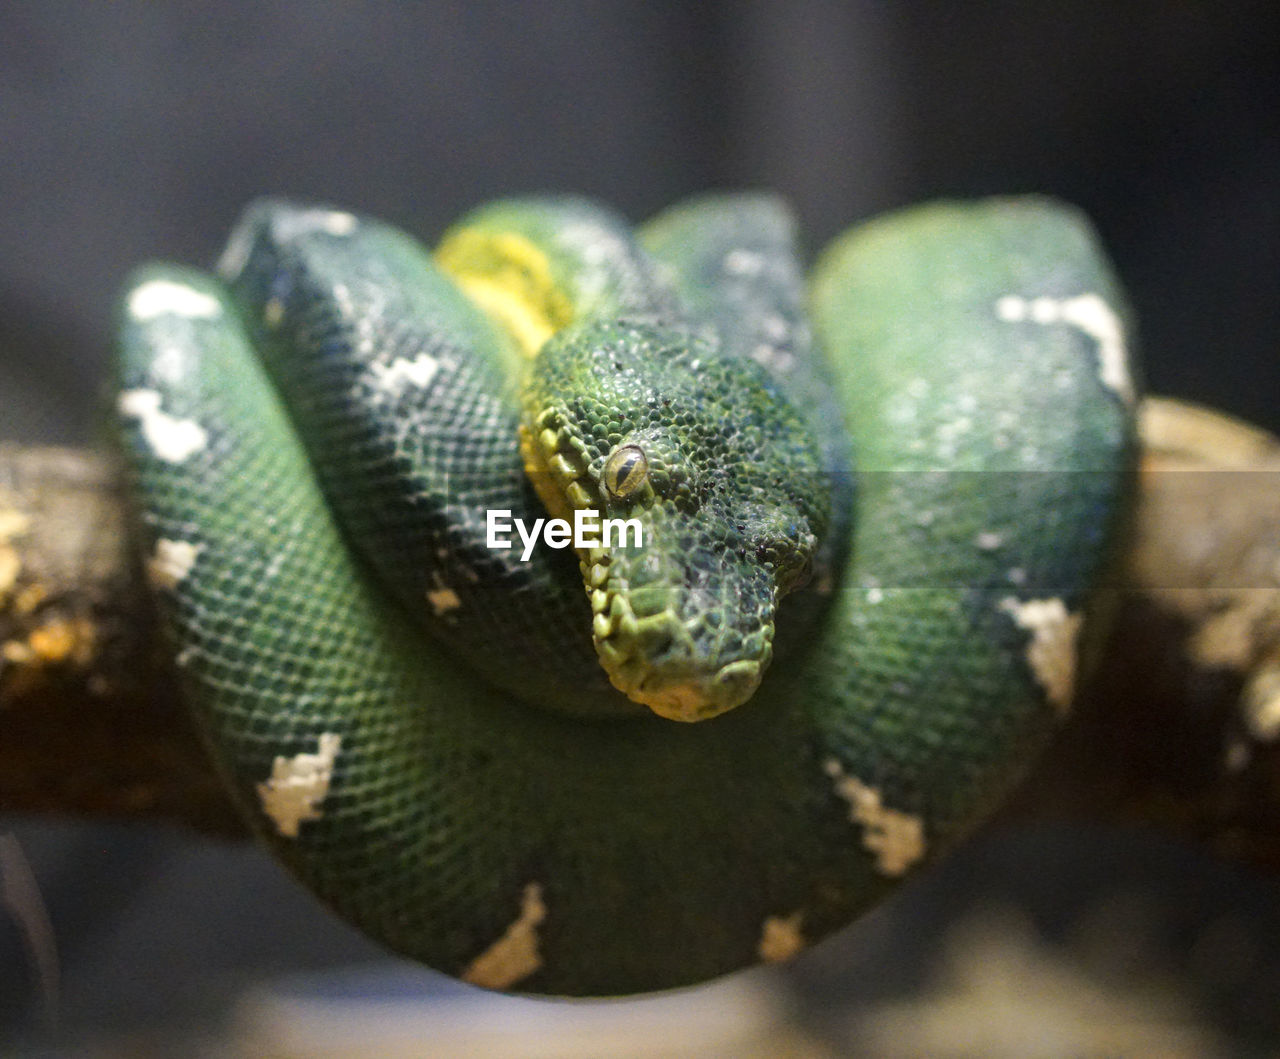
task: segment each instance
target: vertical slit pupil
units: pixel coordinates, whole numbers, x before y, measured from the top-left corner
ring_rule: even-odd
[[[642,450],[638,446],[628,445],[620,448],[610,457],[606,469],[606,483],[609,489],[615,496],[624,497],[634,491],[643,483],[647,470],[647,461]]]
[[[626,481],[636,466],[637,460],[634,455],[628,455],[617,469],[615,477],[615,487],[620,488]]]

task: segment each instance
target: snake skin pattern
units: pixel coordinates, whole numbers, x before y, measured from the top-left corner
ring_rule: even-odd
[[[1123,298],[1087,221],[1066,206],[1036,197],[928,205],[859,225],[827,248],[806,280],[786,208],[764,195],[714,195],[676,206],[636,231],[600,205],[556,197],[487,206],[448,232],[435,257],[389,226],[339,210],[268,201],[247,210],[214,276],[173,265],[146,266],[131,278],[121,306],[117,423],[136,493],[139,535],[187,695],[230,790],[277,857],[336,912],[394,950],[478,985],[536,993],[609,996],[679,986],[791,955],[846,923],[961,837],[1008,792],[1065,711],[1097,630],[1095,597],[1131,493],[1134,393]],[[528,561],[485,547],[485,513],[501,507],[529,521],[546,515],[547,485],[527,475],[528,377],[545,367],[557,400],[612,347],[672,417],[644,421],[696,469],[729,450],[691,540],[720,542],[672,583],[680,606],[711,606],[719,638],[690,636],[686,654],[755,650],[777,626],[745,702],[693,725],[664,719],[617,690],[593,636],[592,558],[540,545]],[[771,508],[787,512],[792,537],[756,547]],[[583,460],[598,477],[616,430]],[[550,353],[573,346],[555,377]]]

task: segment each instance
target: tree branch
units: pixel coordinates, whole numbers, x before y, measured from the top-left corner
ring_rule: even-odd
[[[1280,871],[1280,441],[1243,424],[1192,406],[1152,399],[1143,404],[1141,466],[1133,536],[1114,589],[1117,621],[1060,737],[1000,818],[1003,822],[1051,816],[1152,822],[1207,844],[1225,856]],[[183,708],[157,646],[155,619],[132,551],[117,467],[93,452],[0,446],[0,810],[175,820],[217,835],[245,833]]]
[[[1098,663],[1080,691],[1071,720],[997,822],[1050,816],[1152,823],[1204,844],[1223,856],[1280,872],[1280,440],[1238,421],[1194,406],[1150,398],[1143,405],[1140,427],[1142,450],[1133,532],[1117,577],[1116,618]]]
[[[186,714],[158,647],[156,623],[140,567],[133,557],[118,467],[109,457],[90,451],[0,445],[0,811],[72,814],[105,817],[148,817],[182,821],[204,831],[223,834],[245,833]]]

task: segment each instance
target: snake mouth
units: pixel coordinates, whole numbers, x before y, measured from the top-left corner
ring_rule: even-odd
[[[597,590],[592,593],[593,629],[597,654],[613,685],[633,700],[648,707],[658,716],[678,722],[695,722],[709,719],[743,704],[754,694],[771,659],[771,639],[765,639],[757,657],[734,659],[715,668],[709,668],[684,622],[668,609],[654,615],[638,616],[625,595]]]

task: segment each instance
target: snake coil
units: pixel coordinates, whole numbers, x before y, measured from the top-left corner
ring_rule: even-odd
[[[485,206],[452,228],[433,255],[387,225],[335,209],[264,200],[245,212],[214,276],[172,265],[144,267],[122,299],[117,423],[135,487],[141,539],[187,695],[230,790],[277,857],[338,913],[398,952],[487,988],[579,995],[623,994],[695,983],[758,961],[781,960],[853,919],[910,871],[938,856],[1003,796],[1069,705],[1094,590],[1121,522],[1132,469],[1134,398],[1122,297],[1088,224],[1073,209],[1036,197],[920,207],[858,226],[826,250],[806,283],[787,209],[766,195],[712,195],[679,205],[635,231],[603,206],[573,198],[514,199]],[[638,523],[641,541],[491,548],[494,512],[532,523],[585,510]]]

